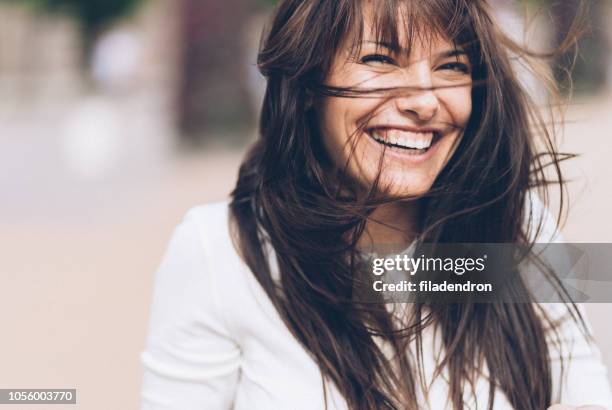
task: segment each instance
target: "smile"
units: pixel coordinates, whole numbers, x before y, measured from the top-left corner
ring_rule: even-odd
[[[410,155],[421,155],[427,153],[430,149],[442,136],[436,131],[431,131],[417,132],[394,128],[384,128],[372,128],[366,131],[369,137],[378,143],[394,151],[398,151]]]

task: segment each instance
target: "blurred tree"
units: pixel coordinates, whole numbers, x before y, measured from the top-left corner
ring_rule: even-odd
[[[221,135],[225,138],[244,135],[251,125],[252,114],[250,111],[247,78],[247,65],[256,63],[248,60],[245,38],[249,21],[255,10],[253,0],[180,0],[181,14],[180,31],[182,51],[181,74],[178,104],[178,124],[185,141],[199,143],[204,136]]]
[[[587,92],[596,90],[608,81],[608,66],[611,50],[606,30],[610,30],[605,23],[606,13],[610,5],[609,0],[527,0],[537,7],[544,8],[548,10],[552,19],[553,29],[554,46],[560,45],[567,35],[578,17],[583,17],[584,21],[578,21],[581,31],[576,48],[572,48],[550,63],[556,79],[563,91],[568,91],[571,85],[577,92]]]
[[[277,4],[279,0],[258,0],[258,3],[263,7],[268,9],[273,7]]]
[[[132,13],[143,0],[2,0],[8,2],[26,4],[31,5],[43,11],[50,12],[65,12],[74,15],[81,24],[84,56],[84,62],[88,64],[92,48],[101,30],[117,18],[123,17]]]
[[[567,73],[568,70],[572,69],[570,77],[574,87],[579,92],[595,91],[606,83],[608,70],[607,66],[610,60],[610,48],[605,31],[606,27],[603,20],[606,15],[606,9],[609,5],[606,0],[590,0],[586,2],[582,0],[565,0],[561,1],[551,1],[550,9],[555,22],[555,34],[558,45],[567,35],[575,19],[582,11],[581,7],[585,8],[583,31],[577,43],[577,49],[573,49],[560,56],[553,64],[553,68],[556,77],[563,89],[567,89],[570,85]]]

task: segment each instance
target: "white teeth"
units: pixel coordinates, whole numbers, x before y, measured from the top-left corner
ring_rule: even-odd
[[[401,146],[411,146],[411,142],[407,135],[400,135],[398,139],[398,140],[397,144]],[[416,144],[413,145],[416,147]]]
[[[401,146],[406,148],[417,149],[426,149],[431,146],[433,138],[433,132],[412,132],[394,129],[385,131],[373,130],[371,134],[374,139],[378,141]]]

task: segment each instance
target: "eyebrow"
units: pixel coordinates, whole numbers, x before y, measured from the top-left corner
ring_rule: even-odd
[[[445,58],[456,57],[460,56],[465,55],[467,56],[467,52],[462,49],[451,49],[453,50],[448,50],[438,53],[435,57],[441,58]],[[363,41],[360,43],[366,43],[375,44],[383,47],[393,51],[393,47],[389,43],[377,41]]]

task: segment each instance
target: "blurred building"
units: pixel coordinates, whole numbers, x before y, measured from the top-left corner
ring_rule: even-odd
[[[192,140],[202,139],[205,134],[219,134],[244,133],[246,129],[252,125],[252,116],[247,79],[248,65],[255,62],[246,60],[249,56],[245,42],[249,20],[254,11],[253,1],[247,0],[180,0],[180,41],[182,45],[178,111],[181,134]]]
[[[59,213],[71,206],[82,206],[92,194],[140,181],[144,174],[154,178],[156,172],[162,172],[175,144],[175,117],[178,50],[176,36],[178,11],[171,1],[150,0],[142,4],[137,14],[118,20],[101,30],[91,50],[90,64],[84,64],[82,31],[77,22],[66,13],[43,14],[25,3],[0,1],[0,148],[0,185],[8,188],[0,192],[3,214],[35,214],[44,203],[46,211],[57,209]],[[52,187],[55,195],[50,196],[46,189]]]

